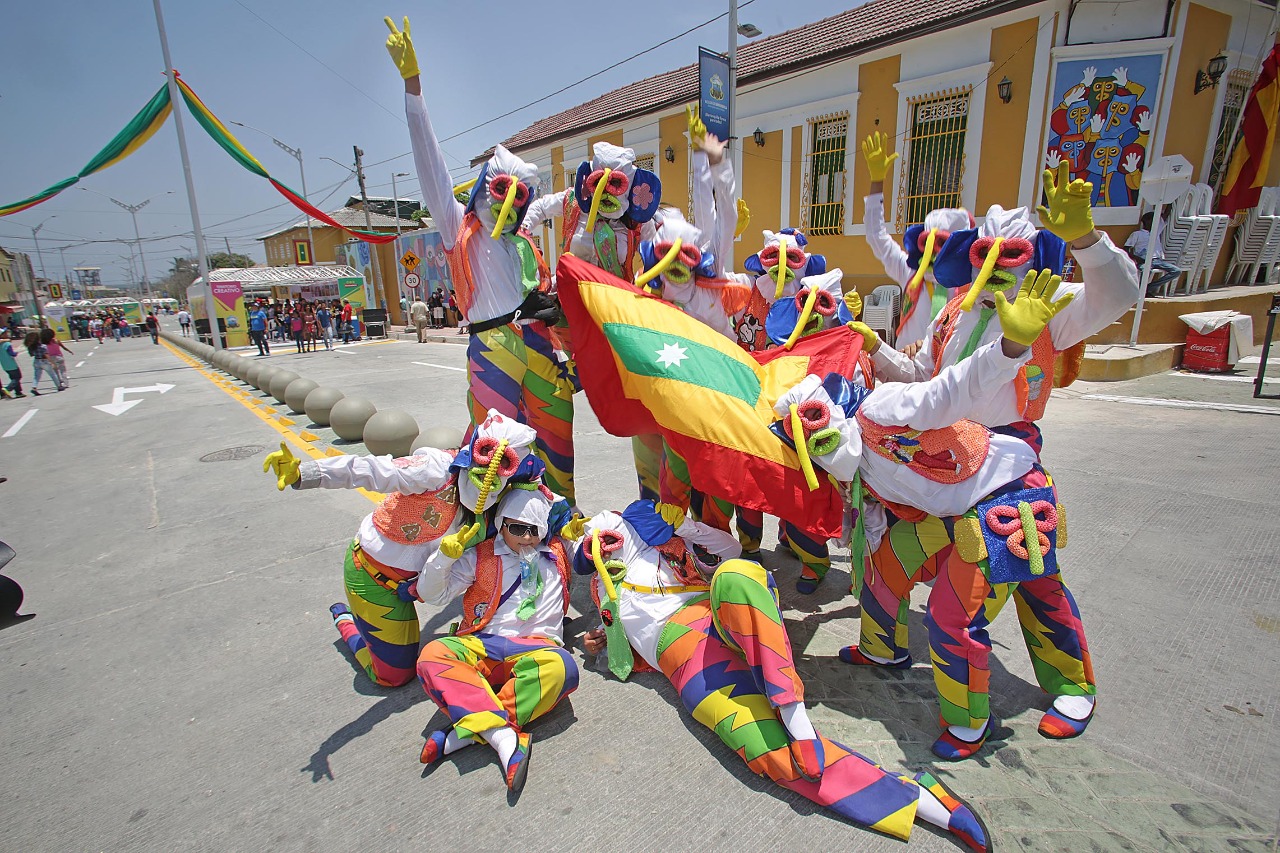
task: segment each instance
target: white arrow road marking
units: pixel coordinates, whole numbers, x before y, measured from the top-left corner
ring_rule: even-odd
[[[118,387],[114,389],[112,403],[96,405],[92,407],[116,417],[142,402],[141,400],[133,400],[127,401],[123,398],[130,393],[142,393],[156,391],[163,394],[175,387],[173,384],[158,383],[150,386],[131,388]]]
[[[413,361],[412,364],[423,366],[427,366],[462,372],[466,372],[466,368],[462,368],[438,364]]]
[[[76,368],[82,367],[85,363],[84,359],[75,365]],[[91,352],[90,355],[92,354]]]
[[[0,437],[7,438],[16,435],[26,423],[34,417],[39,409],[32,409],[28,411]]]

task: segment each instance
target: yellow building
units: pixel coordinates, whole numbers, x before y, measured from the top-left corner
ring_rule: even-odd
[[[0,306],[7,306],[13,309],[19,309],[17,297],[17,288],[13,265],[16,256],[0,247]]]
[[[357,267],[342,247],[355,239],[346,232],[315,219],[310,219],[310,257],[308,257],[308,220],[305,219],[259,238],[263,242],[268,266],[304,265],[317,262],[350,264]],[[384,304],[391,322],[400,325],[407,323],[400,308],[399,285],[399,268],[392,243],[378,245],[366,243],[370,251],[370,261],[376,258],[384,290],[378,297]],[[380,233],[395,233],[398,225],[401,231],[410,231],[421,227],[417,220],[400,219],[374,211],[372,204],[368,215],[372,231]],[[356,198],[354,205],[330,212],[329,216],[346,228],[366,230],[365,212]],[[361,269],[373,288],[375,280],[371,269]],[[368,307],[383,307],[375,304]]]
[[[1101,196],[1094,217],[1119,245],[1138,222],[1137,189],[1143,165],[1164,155],[1181,154],[1195,166],[1195,182],[1214,183],[1228,152],[1226,141],[1264,50],[1272,7],[1247,0],[1132,0],[1119,4],[990,0],[875,0],[827,19],[739,45],[735,156],[740,191],[752,210],[751,227],[738,243],[737,264],[759,246],[761,228],[799,227],[810,237],[812,251],[823,253],[863,293],[888,280],[866,243],[862,204],[870,183],[860,154],[860,141],[877,129],[890,136],[900,157],[885,183],[885,220],[896,238],[932,208],[964,206],[981,219],[990,205],[1036,207],[1045,160],[1067,153],[1078,176],[1094,181]],[[697,65],[690,65],[631,84],[533,124],[502,143],[539,167],[547,191],[571,188],[577,166],[600,140],[634,148],[641,165],[660,174],[664,201],[690,212],[690,154],[684,109],[698,100]],[[1219,53],[1227,59],[1221,80],[1196,92],[1197,77]],[[1270,185],[1280,177],[1280,157],[1272,157]],[[1229,235],[1214,282],[1231,253]]]

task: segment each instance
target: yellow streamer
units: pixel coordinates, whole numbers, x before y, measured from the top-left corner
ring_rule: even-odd
[[[909,288],[919,288],[924,279],[924,277],[932,261],[937,229],[935,228],[930,230],[927,238],[923,256],[916,272],[909,283]]]
[[[585,226],[585,232],[589,235],[593,233],[597,218],[601,201],[612,170],[606,167],[603,171],[603,175],[598,183],[593,195],[588,217]]]
[[[819,484],[810,459],[804,435],[803,426],[798,410],[797,404],[793,403],[789,407],[792,430],[792,435],[802,471],[805,477],[806,483],[810,491],[816,490]]]
[[[810,317],[818,295],[819,290],[816,286],[810,289],[810,290],[804,306],[795,326],[783,348],[790,351],[798,340]]]
[[[961,305],[961,311],[971,311],[991,275],[1000,254],[1000,248],[1003,241],[1003,237],[996,237],[986,257],[978,275]]]
[[[508,192],[504,201],[496,223],[491,235],[492,239],[498,239],[510,216],[512,211],[518,188],[518,183],[513,175]]]
[[[488,497],[493,485],[497,478],[497,470],[501,462],[508,443],[507,439],[501,439],[492,457],[479,490],[475,512],[478,517],[483,513]]]
[[[635,280],[636,287],[647,287],[648,283],[663,273],[675,260],[682,245],[682,238],[676,238],[668,252],[651,268],[639,274]]]
[[[774,302],[782,297],[785,280],[787,239],[786,235],[779,235],[778,258],[778,263],[776,275],[776,279],[777,283],[775,293]]]
[[[592,531],[591,556],[608,599],[615,602],[619,599],[616,588],[603,562],[600,551],[599,531]]]
[[[462,183],[454,185],[452,192],[456,195],[461,192],[467,191],[473,188],[478,180],[478,176]]]

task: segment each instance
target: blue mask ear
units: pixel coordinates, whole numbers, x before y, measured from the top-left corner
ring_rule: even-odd
[[[646,240],[640,242],[638,250],[642,263],[642,270],[650,270],[656,263],[658,259],[654,247],[654,242]]]
[[[969,257],[970,249],[977,238],[977,228],[972,228],[961,231],[952,232],[939,251],[932,268],[936,280],[945,287],[953,289],[965,286],[971,283],[973,278],[972,267]]]
[[[575,197],[582,212],[587,213],[590,211],[591,199],[584,191],[583,187],[585,180],[591,173],[591,165],[589,161],[585,161],[579,164],[576,176],[574,189]]]
[[[847,418],[853,417],[861,404],[871,392],[863,385],[836,373],[832,373],[827,375],[822,384],[823,389],[837,406],[841,408]]]
[[[784,228],[778,233],[787,235],[793,238],[794,243],[803,249],[808,245],[808,240],[804,233],[794,228]]]
[[[916,224],[907,228],[903,238],[903,247],[907,255],[907,264],[914,270],[918,270],[923,253],[919,247],[919,238],[925,231],[923,224]]]
[[[486,162],[478,176],[476,183],[472,188],[467,206],[464,213],[474,213],[476,208],[478,197],[487,191],[488,173],[488,163]]]
[[[675,533],[674,527],[663,519],[658,513],[652,500],[642,499],[631,503],[621,514],[622,519],[630,525],[646,544],[653,546],[665,544]]]
[[[702,253],[702,258],[698,266],[693,272],[698,276],[704,278],[713,278],[717,271],[717,262],[714,255],[710,250]]]
[[[640,224],[647,222],[657,213],[661,197],[661,184],[656,174],[647,170],[636,168],[629,195],[630,204],[626,216],[635,223]],[[637,188],[646,187],[649,193],[640,193],[649,199],[648,205],[642,205],[637,202]]]
[[[743,266],[749,272],[755,275],[761,275],[765,274],[765,270],[759,258],[758,254],[753,254],[745,260]]]
[[[817,254],[811,254],[801,277],[826,274],[827,270],[827,264],[825,256]],[[807,244],[807,241],[801,242],[797,240],[802,247]],[[804,235],[798,235],[801,239]]]
[[[1060,275],[1064,266],[1066,245],[1063,240],[1051,232],[1041,228],[1037,233],[1034,245],[1032,264],[1032,270],[1050,269],[1055,275]]]
[[[793,332],[800,313],[794,297],[780,299],[774,302],[769,311],[765,323],[766,334],[772,343],[779,346],[785,343]]]

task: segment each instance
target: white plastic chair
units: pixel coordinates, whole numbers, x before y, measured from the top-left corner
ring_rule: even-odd
[[[875,288],[864,303],[862,320],[867,326],[880,333],[883,340],[893,346],[896,337],[895,333],[900,309],[901,291],[897,284],[887,284]]]

